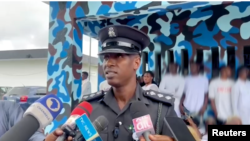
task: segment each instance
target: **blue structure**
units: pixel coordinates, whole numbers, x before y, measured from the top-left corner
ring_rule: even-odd
[[[250,45],[250,32],[248,32],[250,27],[250,2],[165,2],[167,1],[157,2],[152,1],[146,2],[93,2],[89,2],[50,2],[50,20],[48,66],[48,92],[56,94],[63,101],[64,109],[55,121],[45,129],[47,133],[52,131],[56,128],[64,123],[70,114],[71,106],[77,103],[80,97],[81,91],[81,61],[83,45],[82,38],[83,34],[96,38],[98,31],[105,26],[115,24],[123,24],[135,27],[148,34],[151,40],[151,44],[144,50],[141,67],[138,71],[138,76],[144,73],[147,63],[150,70],[155,71],[157,82],[165,72],[166,67],[170,61],[175,61],[182,66],[184,72],[188,67],[188,60],[196,60],[204,63],[204,67],[205,75],[209,78],[217,75],[216,71],[220,65],[227,64],[236,69],[240,64],[247,63],[248,51],[248,45]],[[99,58],[99,70],[98,81],[99,83],[104,80],[101,66],[103,61]]]

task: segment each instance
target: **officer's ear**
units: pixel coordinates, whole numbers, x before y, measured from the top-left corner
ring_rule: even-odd
[[[141,59],[139,55],[134,55],[133,58],[133,66],[136,71],[139,67],[140,67]]]

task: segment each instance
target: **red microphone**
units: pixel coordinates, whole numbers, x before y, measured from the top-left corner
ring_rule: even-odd
[[[87,102],[83,101],[85,102],[83,102],[78,105],[77,106],[72,112],[71,115],[62,127],[63,129],[66,126],[70,126],[72,130],[74,130],[76,126],[75,121],[76,119],[80,117],[84,114],[85,114],[89,117],[92,112],[93,109],[91,104]]]
[[[89,117],[92,112],[93,109],[91,104],[85,101],[83,102],[78,105],[77,106],[72,112],[71,115],[61,128],[64,132],[64,134],[62,136],[58,137],[56,141],[63,141],[65,140],[67,136],[75,136],[74,132],[73,132],[76,128],[75,120],[82,116],[84,114],[85,114]]]

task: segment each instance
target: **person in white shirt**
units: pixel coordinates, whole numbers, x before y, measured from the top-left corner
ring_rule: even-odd
[[[82,72],[82,91],[81,96],[88,94],[92,93],[91,92],[91,84],[89,80],[88,79],[88,73],[86,72]]]
[[[230,79],[231,77],[231,68],[228,66],[222,66],[220,72],[220,76],[217,78],[211,81],[211,82],[209,86],[209,98],[211,102],[211,106],[214,113],[216,119],[223,123],[225,123],[227,119],[233,115],[232,109],[231,98],[231,90],[234,84],[234,81]]]
[[[199,114],[200,116],[204,116],[203,115],[206,110],[208,102],[208,79],[204,76],[199,74],[200,69],[200,65],[198,63],[194,62],[190,62],[190,69],[191,75],[189,76],[187,76],[185,83],[184,93],[181,99],[180,104],[180,111],[182,115],[185,115],[185,112],[189,114]]]
[[[232,98],[233,112],[234,116],[238,116],[242,120],[242,124],[250,124],[250,82],[248,79],[247,81],[248,71],[249,71],[247,67],[243,66],[238,69],[238,78],[234,86],[233,87],[232,94]]]
[[[108,84],[107,80],[106,80],[102,82],[101,82],[99,86],[99,90],[106,91],[108,91],[111,87],[112,86]]]
[[[178,65],[175,63],[170,63],[169,66],[168,71],[169,69],[169,73],[168,73],[163,77],[159,87],[159,91],[163,93],[170,94],[175,98],[175,105],[174,107],[178,117],[181,117],[180,109],[179,108],[180,100],[183,94],[184,90],[185,83],[185,79],[180,75],[179,75],[177,71],[178,71]]]
[[[153,72],[149,71],[145,72],[143,76],[143,80],[145,84],[142,88],[144,90],[151,90],[158,91],[158,86],[157,85],[152,83],[153,81],[154,76]]]

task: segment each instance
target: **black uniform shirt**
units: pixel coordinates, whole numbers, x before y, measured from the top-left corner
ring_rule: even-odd
[[[137,84],[136,92],[134,98],[133,97],[129,103],[121,111],[116,100],[114,96],[112,88],[106,92],[103,91],[87,95],[83,97],[83,101],[87,101],[93,106],[93,110],[90,119],[93,121],[98,117],[102,115],[108,119],[109,123],[107,129],[100,133],[99,133],[103,141],[133,141],[132,135],[133,133],[133,127],[132,118],[130,112],[129,107],[132,101],[136,100],[137,101],[141,101],[149,108],[148,112],[154,125],[156,133],[162,135],[172,136],[170,131],[163,121],[164,117],[168,116],[177,117],[174,108],[174,99],[171,95],[163,94],[162,93],[150,90],[146,91],[142,90],[141,85]],[[113,132],[116,125],[120,122],[119,130],[119,134],[117,138],[115,138]],[[162,108],[158,109],[160,108],[162,104]]]

